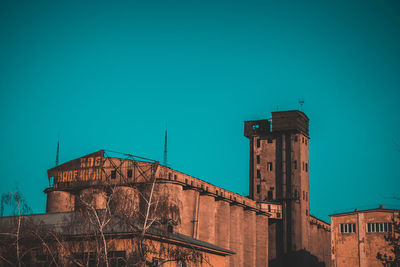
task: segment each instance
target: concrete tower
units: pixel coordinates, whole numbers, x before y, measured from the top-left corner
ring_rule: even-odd
[[[292,111],[272,112],[272,120],[245,121],[245,135],[250,141],[250,170],[249,181],[251,198],[259,202],[277,202],[282,204],[282,220],[270,221],[269,257],[272,262],[287,253],[291,253],[300,250],[308,250],[309,246],[309,157],[308,151],[309,141],[309,119],[302,111]]]

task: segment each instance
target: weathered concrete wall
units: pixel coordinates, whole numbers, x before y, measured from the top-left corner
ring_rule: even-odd
[[[199,239],[206,242],[214,244],[215,242],[215,200],[213,196],[205,195],[201,195],[200,197],[199,212],[199,216],[198,220],[199,224]]]
[[[183,194],[182,204],[181,219],[181,225],[180,232],[185,235],[195,238],[194,235],[195,231],[194,230],[196,226],[197,228],[197,220],[198,204],[199,192],[195,190],[184,190],[182,194]]]
[[[215,230],[216,238],[215,243],[216,245],[226,249],[230,249],[230,223],[228,223],[228,222],[230,218],[230,206],[228,202],[224,201],[221,200],[216,202],[215,226]]]
[[[243,225],[244,215],[243,207],[235,205],[231,205],[230,208],[230,221],[229,219],[231,233],[230,236],[230,250],[234,251],[236,254],[229,259],[229,266],[234,267],[239,266],[243,266],[244,254],[243,248],[244,246]]]
[[[47,213],[58,212],[64,212],[73,211],[75,208],[75,195],[65,191],[52,191],[47,193],[47,197],[46,210]]]
[[[331,266],[331,237],[330,226],[329,224],[318,219],[310,215],[309,236],[309,250],[311,254],[317,257],[320,262],[325,262],[325,266],[327,267]]]
[[[252,210],[245,210],[244,213],[244,221],[245,223],[243,231],[244,239],[244,247],[243,245],[244,253],[244,266],[253,267],[251,266],[256,266],[256,237],[257,231],[256,216],[256,212]]]
[[[114,190],[110,203],[110,207],[111,211],[117,214],[120,214],[129,218],[132,218],[138,214],[135,213],[139,212],[140,198],[140,194],[136,188],[125,186],[117,186]]]
[[[395,211],[382,208],[378,209],[363,211],[357,211],[349,213],[340,214],[331,216],[332,226],[332,231],[331,235],[332,241],[332,266],[338,267],[351,266],[382,266],[382,263],[378,260],[376,258],[378,252],[390,255],[390,248],[383,237],[389,233],[384,231],[376,232],[368,232],[368,223],[392,223],[394,217]],[[348,223],[356,225],[356,233],[340,233],[340,224],[348,224]]]
[[[107,197],[105,191],[100,188],[85,188],[80,191],[79,196],[79,201],[85,203],[87,203],[83,205],[88,205],[93,207],[96,209],[105,209],[107,205]]]
[[[268,265],[268,251],[269,241],[268,227],[269,229],[268,221],[268,217],[266,216],[265,216],[260,215],[256,216],[256,265],[253,266],[262,267],[267,267]]]

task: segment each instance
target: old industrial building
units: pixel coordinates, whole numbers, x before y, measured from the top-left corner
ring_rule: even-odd
[[[392,255],[390,250],[384,237],[389,234],[393,234],[392,224],[396,219],[399,214],[399,210],[386,209],[385,206],[380,206],[379,208],[366,210],[356,210],[352,212],[335,214],[331,215],[332,239],[332,262],[334,267],[357,266],[363,266],[367,267],[382,266],[382,264],[377,258],[377,253]]]
[[[374,259],[366,257],[369,252],[360,248],[360,243],[351,243],[352,235],[345,236],[339,231],[344,223],[351,225],[357,220],[355,231],[360,232],[374,220],[368,217],[385,214],[385,220],[377,220],[376,223],[383,223],[382,230],[394,213],[381,210],[332,215],[332,226],[310,214],[309,169],[309,119],[302,111],[293,111],[272,112],[272,118],[245,122],[244,127],[244,134],[249,140],[249,196],[242,196],[150,160],[125,154],[113,156],[107,151],[102,150],[65,163],[48,170],[49,186],[45,191],[47,195],[46,213],[43,218],[57,214],[71,214],[81,211],[83,202],[88,204],[96,210],[107,210],[111,207],[129,217],[133,214],[144,214],[152,209],[148,199],[161,199],[172,205],[173,209],[168,205],[164,209],[169,215],[163,218],[170,234],[163,242],[195,247],[210,259],[194,266],[342,266],[374,266],[363,264]],[[350,260],[346,253],[351,253],[347,249],[357,250],[357,245],[360,257]],[[120,246],[120,251],[126,254],[132,250],[126,246]],[[90,253],[90,246],[83,249],[82,253]],[[115,230],[109,229],[108,235],[115,234]],[[373,235],[363,233],[367,238]],[[363,242],[369,241],[366,237]]]

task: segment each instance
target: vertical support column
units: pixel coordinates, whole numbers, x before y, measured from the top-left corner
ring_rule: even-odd
[[[197,208],[197,203],[196,201],[198,197],[199,192],[198,192],[194,190],[184,190],[183,193],[183,205],[181,215],[181,228],[179,229],[180,233],[194,238],[194,229],[195,223],[197,219],[195,217],[195,211]]]
[[[199,239],[206,242],[214,244],[215,242],[215,201],[213,196],[205,195],[200,195],[199,214],[198,222],[199,224]]]
[[[243,266],[243,219],[244,221],[243,208],[236,205],[232,205],[230,208],[230,227],[231,231],[230,238],[230,250],[237,253],[229,258],[229,266],[234,267],[238,266],[239,267]]]
[[[251,210],[245,210],[244,213],[245,219],[245,223],[246,225],[244,230],[243,228],[244,240],[244,266],[253,267],[253,266],[257,266],[256,263],[256,234],[257,229],[256,220],[256,212]],[[267,251],[264,252],[267,253]],[[267,241],[268,243],[268,238]]]
[[[256,218],[256,264],[253,266],[262,267],[268,267],[268,217],[264,215],[257,215]]]
[[[216,201],[216,217],[215,222],[216,220],[215,228],[216,242],[215,244],[220,247],[227,249],[230,249],[229,245],[230,239],[230,207],[228,202],[220,200],[222,201]]]
[[[278,250],[277,243],[277,226],[278,222],[271,222],[270,220],[270,224],[268,226],[269,243],[268,252],[268,259],[271,260],[276,259],[278,254],[277,248]],[[257,228],[259,223],[257,220]],[[260,215],[256,217],[258,218]]]
[[[364,215],[362,212],[358,212],[357,215],[357,222],[358,230],[357,228],[358,239],[359,259],[359,266],[367,266],[367,262],[365,250],[365,241],[366,225],[364,222]]]

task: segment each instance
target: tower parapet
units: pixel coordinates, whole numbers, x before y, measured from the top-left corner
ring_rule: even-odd
[[[309,119],[303,112],[296,110],[290,111],[272,112],[272,132],[291,131],[297,131],[303,134],[308,137],[309,135]]]

